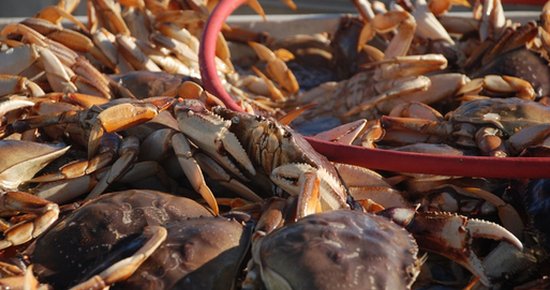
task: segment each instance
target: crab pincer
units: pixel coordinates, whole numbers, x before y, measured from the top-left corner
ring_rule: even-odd
[[[157,116],[159,112],[172,106],[176,99],[167,97],[158,97],[154,98],[150,98],[143,101],[116,104],[107,108],[99,113],[95,119],[89,136],[88,151],[89,156],[93,156],[99,145],[102,136],[105,132],[109,133],[116,132],[127,129],[136,125],[147,122]]]
[[[402,225],[410,232],[411,232],[422,249],[442,255],[454,261],[463,266],[480,279],[481,283],[487,286],[491,286],[491,281],[487,276],[481,260],[474,251],[472,247],[473,238],[481,238],[507,242],[520,250],[523,248],[521,241],[506,229],[494,223],[476,219],[471,219],[460,215],[441,212],[417,212],[413,209],[401,208],[386,209],[381,215],[385,216]]]

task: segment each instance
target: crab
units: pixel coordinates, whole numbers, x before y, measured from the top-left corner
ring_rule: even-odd
[[[252,249],[252,264],[249,268],[243,289],[254,289],[254,279],[260,279],[267,289],[370,289],[374,287],[398,289],[409,289],[419,272],[421,262],[417,258],[418,248],[415,241],[406,230],[385,218],[360,212],[345,210],[339,210],[311,215],[271,233],[254,242]]]
[[[497,225],[475,220],[470,220],[462,216],[431,212],[415,213],[414,210],[394,208],[381,212],[379,216],[358,211],[338,210],[310,215],[296,222],[270,232],[257,235],[252,247],[252,257],[243,289],[257,289],[259,279],[267,289],[362,289],[381,288],[410,289],[420,271],[420,266],[425,259],[418,257],[417,241],[421,248],[442,254],[462,264],[479,277],[484,285],[490,285],[478,258],[470,249],[472,238],[481,237],[506,241],[521,249],[521,242],[504,229]],[[393,219],[396,223],[385,217]]]
[[[90,198],[96,196],[107,189],[109,185],[120,179],[127,179],[137,172],[142,176],[144,171],[148,171],[155,175],[156,168],[152,162],[136,162],[140,142],[137,137],[131,135],[122,138],[107,128],[107,132],[101,123],[118,126],[111,121],[114,115],[125,114],[134,119],[125,119],[124,122],[139,123],[148,121],[159,114],[165,106],[169,106],[175,99],[167,97],[158,99],[148,99],[132,104],[126,103],[121,99],[85,109],[73,106],[59,111],[52,105],[53,113],[17,120],[8,124],[4,127],[6,136],[16,132],[24,132],[34,128],[44,128],[45,133],[54,132],[51,138],[59,138],[59,129],[48,130],[50,125],[69,125],[61,130],[66,132],[67,136],[73,139],[73,143],[78,143],[90,149],[89,158],[85,160],[71,160],[55,171],[25,181],[41,183],[31,190],[40,197],[59,202],[65,202],[86,193],[91,193]],[[48,111],[49,103],[40,103],[38,111]],[[126,129],[118,127],[115,131]],[[61,102],[52,104],[65,104]],[[96,153],[99,147],[100,152]]]
[[[127,99],[119,99],[98,106],[83,110],[69,110],[46,115],[17,120],[12,123],[8,124],[2,128],[0,137],[5,137],[15,133],[21,133],[27,130],[37,128],[58,124],[76,124],[86,129],[89,136],[87,145],[90,158],[97,150],[99,145],[100,137],[104,134],[122,130],[136,123],[144,122],[150,120],[159,114],[159,112],[169,107],[176,100],[169,97],[158,97],[144,100],[145,101],[130,101]],[[122,128],[120,123],[113,123],[112,120],[121,118],[116,114],[125,114],[134,119],[126,120]]]
[[[373,119],[390,111],[395,105],[412,100],[428,103],[436,102],[452,94],[467,82],[468,78],[464,74],[452,73],[441,73],[447,66],[447,59],[441,54],[407,55],[413,38],[416,26],[414,18],[407,11],[391,11],[370,16],[365,27],[369,27],[366,40],[372,39],[377,33],[387,33],[397,27],[397,31],[391,40],[387,44],[383,52],[378,49],[368,45],[363,46],[364,40],[355,41],[363,52],[370,57],[370,61],[363,63],[358,71],[348,79],[337,82],[328,82],[296,96],[295,100],[288,102],[290,107],[314,104],[313,109],[307,110],[292,123],[300,131],[312,126],[307,123],[317,125],[328,118],[337,119],[337,123],[345,123],[361,118]],[[339,50],[344,50],[342,58],[345,63],[347,53],[352,61],[355,54],[346,51],[353,51],[354,47],[348,48],[339,46],[345,46],[347,42],[341,45],[333,44]],[[341,29],[337,32],[348,33],[347,29]],[[338,34],[333,41],[339,41]],[[347,39],[350,37],[341,37]]]
[[[5,26],[0,33],[5,37],[17,37],[24,36],[23,39],[29,43],[35,52],[29,56],[21,55],[16,60],[19,66],[18,71],[24,71],[32,73],[33,64],[35,59],[40,59],[44,66],[44,70],[47,72],[46,76],[49,84],[54,91],[61,92],[80,92],[110,98],[110,91],[107,78],[85,58],[80,56],[74,51],[62,44],[56,41],[46,37],[37,31],[26,25],[21,23],[16,23]]]
[[[213,287],[225,287],[233,282],[239,268],[239,262],[248,247],[249,227],[229,218],[215,217],[205,208],[192,200],[155,191],[139,190],[131,190],[107,194],[91,201],[71,213],[38,239],[26,252],[40,280],[58,288],[65,288],[79,284],[76,289],[84,289],[88,287],[102,288],[116,282],[118,287],[131,289],[137,286],[150,285],[160,289],[170,289],[176,285],[198,287],[209,285]],[[212,280],[212,273],[218,273],[217,278]]]
[[[156,289],[182,288],[187,289],[228,289],[236,288],[242,267],[242,261],[248,251],[251,234],[251,223],[244,224],[233,218],[221,217],[205,217],[191,218],[182,222],[172,222],[167,224],[168,236],[166,242],[160,246],[150,258],[130,277],[125,282],[118,284],[123,288],[132,289],[150,286]],[[192,257],[188,254],[192,252]]]
[[[217,214],[218,208],[212,193],[202,177],[201,167],[217,180],[225,180],[224,184],[228,185],[246,198],[254,200],[261,199],[253,192],[263,191],[278,195],[289,193],[300,197],[299,217],[321,210],[347,208],[347,192],[333,165],[311,148],[307,142],[289,128],[279,124],[274,120],[243,113],[235,113],[218,106],[212,111],[207,110],[204,103],[198,100],[184,100],[174,108],[177,122],[167,115],[167,126],[182,133],[171,134],[171,146],[175,151],[179,161],[194,189],[202,195]],[[128,129],[153,119],[174,103],[177,99],[160,97],[141,101],[124,102],[121,98],[99,106],[79,111],[69,111],[54,115],[18,120],[5,126],[4,131],[6,135],[52,124],[67,123],[76,123],[86,128],[88,137],[87,146],[89,159],[95,155],[100,141],[110,133]],[[224,177],[226,169],[233,176],[231,181]],[[105,182],[100,182],[102,190],[96,190],[93,196],[105,189]],[[194,158],[195,146],[203,153]],[[254,190],[249,189],[243,182],[250,185]],[[122,174],[125,170],[118,170],[118,175]],[[40,195],[49,197],[49,192]],[[131,157],[121,157],[123,161]],[[175,125],[169,125],[171,119]],[[251,132],[246,128],[255,128]],[[205,131],[212,133],[205,136]],[[116,177],[108,177],[111,181]],[[84,164],[92,164],[88,161]]]
[[[181,130],[194,144],[222,166],[255,188],[260,188],[255,191],[281,195],[285,192],[292,195],[298,196],[298,218],[322,210],[349,208],[346,202],[347,194],[335,168],[325,157],[315,152],[302,136],[293,132],[293,130],[270,119],[250,114],[235,112],[222,107],[214,107],[211,111],[207,110],[203,103],[195,100],[186,100],[175,107],[175,113]]]
[[[0,197],[1,205],[0,210],[2,217],[11,218],[10,222],[2,220],[3,237],[0,241],[0,249],[23,244],[38,236],[57,220],[59,213],[59,206],[54,203],[19,190],[20,185],[31,179],[34,175],[48,164],[65,153],[70,147],[58,146],[25,141],[7,140],[0,140],[0,152],[4,157],[0,163]],[[23,212],[27,215],[19,215]]]
[[[547,267],[548,263],[550,244],[548,238],[548,230],[545,225],[547,220],[546,214],[548,206],[548,179],[536,179],[528,181],[513,183],[509,190],[513,198],[517,200],[520,205],[518,207],[524,214],[526,221],[526,227],[519,235],[522,239],[524,246],[523,250],[516,249],[504,244],[498,246],[484,259],[483,264],[488,268],[492,268],[487,273],[491,280],[495,281],[495,286],[520,285],[525,284],[523,288],[516,286],[519,289],[544,289],[547,282],[546,276],[548,275]],[[501,265],[498,267],[493,267],[496,265]],[[537,288],[539,282],[541,286]]]
[[[382,124],[386,131],[386,139],[401,142],[436,142],[450,140],[461,146],[478,148],[487,155],[499,156],[516,155],[532,146],[543,142],[547,135],[547,121],[549,116],[547,107],[537,102],[515,98],[508,98],[502,99],[494,98],[489,99],[483,98],[466,102],[455,110],[447,114],[447,121],[436,121],[414,118],[408,118],[385,116],[381,118]]]

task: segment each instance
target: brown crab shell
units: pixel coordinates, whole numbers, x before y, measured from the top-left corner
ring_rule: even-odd
[[[475,124],[491,124],[503,130],[509,135],[519,131],[524,128],[531,126],[549,122],[550,118],[550,108],[534,101],[515,98],[491,98],[487,99],[479,99],[466,102],[453,111],[447,114],[447,118],[454,122],[470,123]]]
[[[146,226],[163,225],[169,222],[184,221],[191,217],[212,216],[210,212],[193,200],[150,190],[129,190],[104,195],[88,203],[76,210],[38,239],[30,256],[30,260],[35,266],[36,272],[40,279],[60,289],[72,286],[111,265],[108,261],[115,254],[125,256],[131,255],[136,249],[128,249],[141,234]],[[124,257],[115,257],[115,262]]]
[[[217,289],[233,289],[234,282],[241,268],[242,260],[249,248],[251,233],[251,227],[247,227],[235,220],[221,217],[202,217],[172,223],[166,226],[168,231],[167,240],[144,263],[128,280],[116,285],[113,289]]]
[[[522,47],[502,54],[491,62],[487,64],[471,75],[473,78],[480,77],[492,74],[499,75],[508,75],[521,78],[532,84],[538,96],[544,96],[550,94],[550,69],[547,62],[535,52],[534,52]]]
[[[262,279],[267,289],[410,289],[419,271],[419,263],[417,259],[418,247],[411,235],[403,228],[385,218],[356,211],[338,210],[308,216],[294,224],[286,226],[268,235],[253,246],[253,257],[255,262],[260,265]]]

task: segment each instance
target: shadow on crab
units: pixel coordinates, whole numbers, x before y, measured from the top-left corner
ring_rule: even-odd
[[[489,268],[496,264],[502,265],[496,271],[491,271],[487,273],[492,279],[501,281],[500,285],[505,286],[526,283],[513,289],[547,289],[548,286],[550,242],[550,232],[548,226],[548,211],[550,204],[550,179],[537,179],[526,182],[518,182],[511,188],[511,193],[520,204],[527,221],[525,230],[521,233],[524,246],[523,252],[505,245],[500,245],[485,259],[484,264]]]
[[[48,283],[59,289],[77,285],[74,289],[101,289],[109,285],[117,289],[133,289],[137,288],[168,289],[179,287],[194,289],[226,289],[241,279],[243,260],[249,250],[252,237],[252,257],[247,278],[243,285],[243,289],[254,289],[260,277],[267,289],[370,289],[374,286],[408,290],[414,282],[423,260],[417,257],[417,240],[421,248],[450,256],[467,267],[487,283],[483,271],[470,247],[472,238],[481,237],[507,241],[519,248],[522,244],[504,229],[496,225],[455,215],[432,213],[417,213],[408,209],[389,209],[378,215],[349,210],[339,210],[310,215],[298,221],[267,234],[261,232],[263,228],[259,221],[256,233],[252,236],[250,224],[236,221],[234,217],[245,215],[232,213],[233,218],[215,217],[203,207],[191,200],[154,191],[131,190],[103,195],[77,209],[39,238],[25,253],[42,283]]]
[[[471,248],[472,238],[486,238],[505,241],[519,248],[523,247],[520,241],[500,226],[479,220],[470,220],[463,216],[432,212],[418,213],[411,209],[396,208],[385,210],[378,215],[348,210],[338,210],[311,215],[277,230],[253,240],[252,253],[252,260],[249,264],[249,272],[242,289],[259,289],[257,280],[261,279],[267,289],[410,289],[420,271],[424,258],[417,257],[419,244],[421,249],[443,255],[466,267],[486,285],[492,284],[485,274],[481,262]]]
[[[250,227],[233,219],[214,217],[206,208],[191,200],[154,191],[138,190],[128,190],[104,195],[86,204],[72,213],[42,236],[27,251],[39,279],[58,288],[66,288],[77,285],[76,289],[101,289],[116,282],[113,288],[118,289],[170,289],[176,285],[190,289],[226,289],[237,275],[241,259],[249,246]]]

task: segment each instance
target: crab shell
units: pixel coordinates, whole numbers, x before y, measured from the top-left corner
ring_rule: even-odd
[[[535,52],[529,50],[522,47],[502,54],[498,57],[475,72],[472,76],[474,78],[492,74],[497,75],[508,75],[518,77],[529,81],[533,86],[537,95],[542,96],[547,95],[550,91],[550,86],[548,82],[550,78],[550,70],[546,61]]]
[[[338,173],[332,164],[322,155],[316,152],[306,140],[301,135],[294,132],[290,127],[282,125],[270,119],[260,116],[232,111],[222,107],[215,107],[212,111],[226,120],[231,120],[230,131],[235,133],[237,137],[247,152],[253,163],[261,164],[264,172],[269,175],[274,168],[281,165],[295,163],[303,163],[311,165],[312,167],[325,169],[330,176],[337,177]],[[276,136],[278,140],[272,140]],[[273,143],[278,143],[276,147]]]
[[[41,281],[45,281],[57,288],[66,288],[88,278],[120,259],[136,250],[131,248],[134,240],[141,234],[146,226],[164,225],[169,221],[184,221],[191,217],[212,216],[210,212],[193,200],[154,191],[144,190],[128,190],[104,195],[88,203],[75,211],[52,228],[44,235],[37,239],[34,249],[30,255],[30,260],[35,266],[35,270]],[[114,252],[124,256],[113,258]],[[116,260],[109,262],[111,258]]]
[[[455,122],[461,122],[479,124],[492,124],[501,129],[510,135],[526,127],[543,123],[547,123],[550,118],[550,108],[533,101],[516,98],[506,98],[502,99],[494,98],[482,99],[466,102],[455,110],[448,114],[448,118]]]
[[[113,289],[213,289],[233,289],[232,285],[241,268],[242,260],[249,248],[251,233],[251,227],[244,226],[235,220],[221,217],[201,217],[167,224],[168,235],[167,239],[143,265],[127,280],[116,285]]]
[[[411,235],[403,228],[385,218],[356,211],[339,210],[307,216],[295,223],[284,227],[264,237],[253,245],[253,259],[260,269],[262,279],[267,289],[409,289],[419,272],[419,263],[417,259],[418,246]]]

